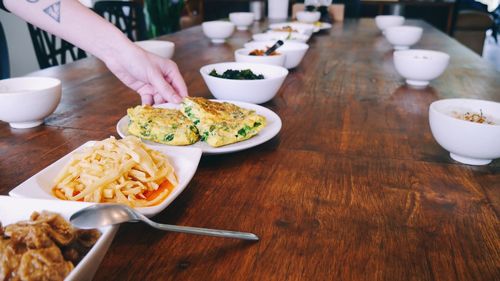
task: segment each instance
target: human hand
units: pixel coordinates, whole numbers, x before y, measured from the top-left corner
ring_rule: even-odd
[[[128,50],[119,53],[106,60],[105,63],[112,73],[127,86],[135,91],[141,96],[142,104],[150,104],[148,105],[163,103],[167,102],[180,103],[184,97],[188,96],[187,87],[175,63],[169,59],[165,59],[151,53],[145,51],[134,45]]]

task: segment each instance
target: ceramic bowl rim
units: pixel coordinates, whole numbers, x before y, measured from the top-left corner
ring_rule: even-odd
[[[48,85],[44,85],[44,86],[37,89],[24,90],[13,92],[11,90],[4,92],[0,90],[0,97],[11,97],[27,95],[37,94],[45,91],[54,89],[57,90],[57,88],[61,86],[62,82],[58,79],[50,77],[32,76],[25,77],[19,77],[11,78],[0,80],[0,87],[3,82],[7,81],[22,80],[35,80],[48,82]],[[56,91],[59,92],[61,91]]]
[[[483,103],[495,105],[500,108],[500,103],[493,101],[479,99],[463,98],[450,98],[448,99],[442,99],[432,102],[429,107],[429,110],[434,113],[438,116],[443,117],[447,120],[454,120],[458,124],[462,124],[473,127],[478,128],[496,128],[500,131],[500,124],[494,124],[480,123],[472,122],[453,117],[446,113],[442,112],[436,108],[441,104],[446,104],[452,102],[461,102],[459,101],[468,102]]]
[[[203,77],[213,79],[220,81],[224,81],[234,83],[248,84],[253,83],[262,83],[268,81],[272,81],[282,79],[289,74],[289,70],[282,66],[262,64],[257,63],[237,62],[221,62],[219,63],[210,64],[202,66],[199,70],[200,73]],[[215,67],[220,65],[247,65],[249,68],[253,66],[254,67],[260,68],[264,67],[269,68],[274,68],[280,72],[279,74],[274,77],[256,80],[238,80],[222,78],[211,76],[206,71],[211,68],[215,68]],[[229,70],[230,66],[228,66]]]

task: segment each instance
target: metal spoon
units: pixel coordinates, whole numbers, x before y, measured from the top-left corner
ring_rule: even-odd
[[[160,224],[152,221],[135,210],[125,205],[111,204],[96,204],[78,211],[70,217],[70,222],[75,226],[82,229],[88,229],[95,228],[127,222],[134,222],[141,221],[146,223],[153,227],[161,230],[185,233],[221,237],[258,241],[259,237],[251,233],[238,232],[232,231],[211,229],[183,226],[170,225],[166,224]]]
[[[275,50],[282,46],[285,43],[281,40],[279,40],[263,54],[265,55],[263,56],[268,56],[272,54]]]

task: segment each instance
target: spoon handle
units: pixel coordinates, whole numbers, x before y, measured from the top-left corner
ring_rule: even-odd
[[[284,44],[282,40],[278,40],[276,43],[265,52],[265,56],[269,56],[270,55],[277,49]]]
[[[259,237],[251,233],[241,232],[222,230],[212,229],[193,227],[172,225],[166,224],[162,224],[156,223],[148,219],[144,221],[155,228],[162,230],[176,232],[192,234],[212,236],[248,240],[258,241]]]

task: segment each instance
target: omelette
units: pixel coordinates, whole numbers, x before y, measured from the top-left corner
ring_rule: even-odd
[[[188,97],[183,100],[181,112],[191,120],[198,130],[202,140],[214,147],[218,147],[246,140],[258,134],[266,125],[266,117],[259,115],[254,111],[242,108],[230,103],[224,102],[215,102],[202,98]]]
[[[127,114],[130,120],[128,127],[129,133],[138,137],[155,142],[171,145],[189,145],[199,141],[199,136],[198,131],[193,122],[182,114],[180,110],[157,108],[145,105],[127,109]]]

